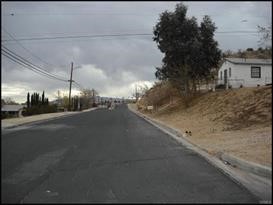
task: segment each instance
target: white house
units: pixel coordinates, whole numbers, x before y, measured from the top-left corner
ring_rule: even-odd
[[[218,72],[218,80],[217,85],[222,84],[233,88],[237,88],[241,86],[246,87],[255,87],[261,85],[272,84],[272,59],[255,59],[235,58],[225,58],[223,63],[221,67]]]

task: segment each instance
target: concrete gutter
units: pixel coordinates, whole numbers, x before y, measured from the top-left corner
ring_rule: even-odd
[[[81,111],[73,112],[52,113],[48,113],[44,114],[30,116],[18,118],[14,118],[1,120],[1,129],[9,129],[14,128],[25,125],[34,124],[48,121],[64,117],[70,116],[75,114],[79,114],[81,113],[90,111],[95,110],[98,108],[96,107],[97,108],[92,108]]]
[[[220,157],[220,159],[226,162],[227,162],[233,166],[237,167],[245,171],[250,172],[259,176],[267,178],[272,179],[272,168],[268,167],[252,162],[247,161],[229,154],[225,153],[223,153]]]
[[[231,178],[234,182],[246,188],[247,189],[258,198],[259,198],[261,203],[271,203],[272,197],[272,182],[270,178],[262,177],[252,173],[247,172],[245,169],[240,169],[241,166],[231,166],[231,163],[227,163],[227,161],[222,161],[221,157],[227,158],[227,155],[222,155],[218,158],[211,155],[204,149],[197,145],[193,144],[188,140],[185,137],[181,132],[160,122],[149,117],[133,109],[128,105],[129,110],[130,110],[138,116],[144,119],[148,122],[167,134],[172,137],[184,146],[192,150],[198,154],[215,167],[220,171]],[[232,158],[228,158],[230,162]],[[241,162],[237,161],[237,162],[238,165]]]

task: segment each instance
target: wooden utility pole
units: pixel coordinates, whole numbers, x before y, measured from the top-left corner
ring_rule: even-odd
[[[72,81],[73,67],[73,61],[71,64],[71,70],[70,83],[69,96],[69,103],[68,110],[71,111],[71,93]]]

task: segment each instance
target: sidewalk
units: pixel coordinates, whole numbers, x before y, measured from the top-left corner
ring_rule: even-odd
[[[209,163],[217,168],[222,172],[228,176],[234,181],[239,184],[242,185],[259,198],[261,203],[271,203],[272,197],[272,171],[271,167],[265,167],[239,159],[225,153],[223,153],[219,156],[215,157],[210,154],[203,148],[198,145],[191,142],[178,130],[168,126],[164,123],[158,121],[147,116],[140,112],[136,109],[135,105],[128,104],[128,108],[134,113],[150,123],[172,137],[180,143],[186,147],[194,151],[201,156],[206,159]]]
[[[90,111],[97,109],[98,108],[92,108],[81,111],[69,112],[48,113],[44,114],[30,116],[24,117],[15,118],[5,119],[1,120],[1,129],[7,129],[23,125],[36,122],[40,122],[50,120],[59,118],[72,115]]]

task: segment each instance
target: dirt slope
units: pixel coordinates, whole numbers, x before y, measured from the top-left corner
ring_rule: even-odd
[[[188,107],[186,107],[183,98],[178,96],[177,92],[173,92],[174,94],[168,94],[172,92],[166,92],[164,96],[159,86],[153,89],[153,95],[148,94],[137,103],[140,110],[154,118],[163,122],[184,132],[191,131],[192,135],[188,135],[188,139],[206,149],[213,154],[220,152],[226,152],[251,161],[265,165],[272,165],[272,159],[271,155],[272,151],[272,86],[263,86],[254,88],[244,88],[203,93],[192,98]],[[157,107],[157,111],[150,113],[144,109],[148,102],[152,102],[157,105],[153,100],[148,98],[154,98],[157,92],[161,97]]]

